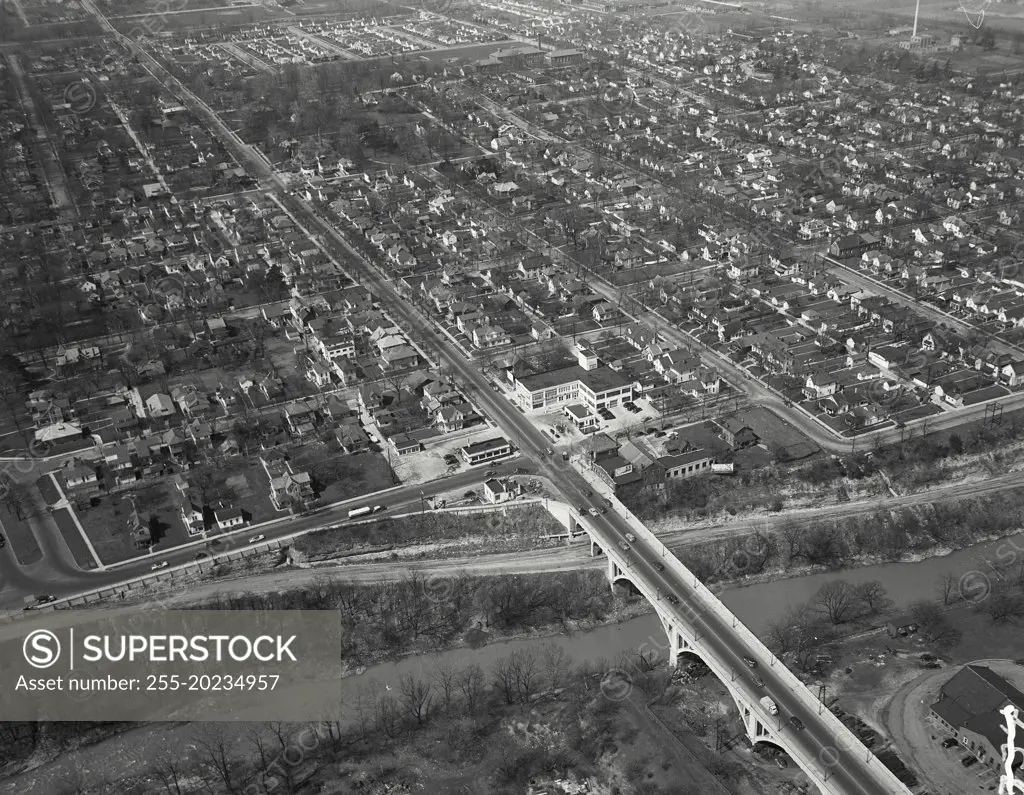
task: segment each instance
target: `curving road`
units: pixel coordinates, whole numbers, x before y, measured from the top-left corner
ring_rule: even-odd
[[[169,567],[192,562],[197,554],[204,552],[223,553],[248,546],[248,538],[262,534],[269,540],[324,528],[346,521],[350,509],[367,505],[383,504],[387,509],[374,515],[380,518],[420,508],[421,499],[450,491],[480,486],[489,467],[482,465],[430,483],[408,485],[370,495],[365,495],[332,505],[307,516],[286,516],[268,523],[213,537],[209,540],[193,542],[147,556],[144,560],[115,565],[102,570],[84,571],[74,562],[58,530],[52,528],[36,533],[44,553],[43,561],[24,567],[19,565],[9,544],[0,550],[0,607],[22,607],[25,597],[43,594],[67,596],[110,586],[148,573],[154,563],[167,561]],[[532,474],[537,469],[528,462],[514,460],[492,465],[499,476],[513,475],[521,468]],[[43,519],[52,522],[47,514]]]

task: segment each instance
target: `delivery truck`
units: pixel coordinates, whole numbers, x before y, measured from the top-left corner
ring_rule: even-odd
[[[761,706],[771,715],[778,715],[778,708],[775,702],[769,697],[765,696],[760,699]]]

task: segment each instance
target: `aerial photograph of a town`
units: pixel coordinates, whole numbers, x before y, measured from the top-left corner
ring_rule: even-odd
[[[0,795],[1024,795],[1024,0],[0,0]]]

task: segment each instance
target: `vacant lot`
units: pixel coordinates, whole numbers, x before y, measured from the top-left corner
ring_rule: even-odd
[[[16,512],[12,511],[10,507],[6,506],[0,512],[0,531],[3,535],[19,563],[24,566],[37,562],[42,558],[42,552],[26,518],[19,518]]]
[[[53,517],[61,533],[77,564],[84,569],[95,568],[95,562],[68,508],[62,508],[53,511]]]

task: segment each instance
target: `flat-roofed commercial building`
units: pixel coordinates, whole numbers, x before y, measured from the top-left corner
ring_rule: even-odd
[[[525,409],[538,409],[569,403],[583,403],[592,413],[603,407],[613,407],[634,398],[634,383],[611,368],[603,367],[587,370],[577,365],[568,367],[562,368],[515,379],[514,383],[517,401]]]

